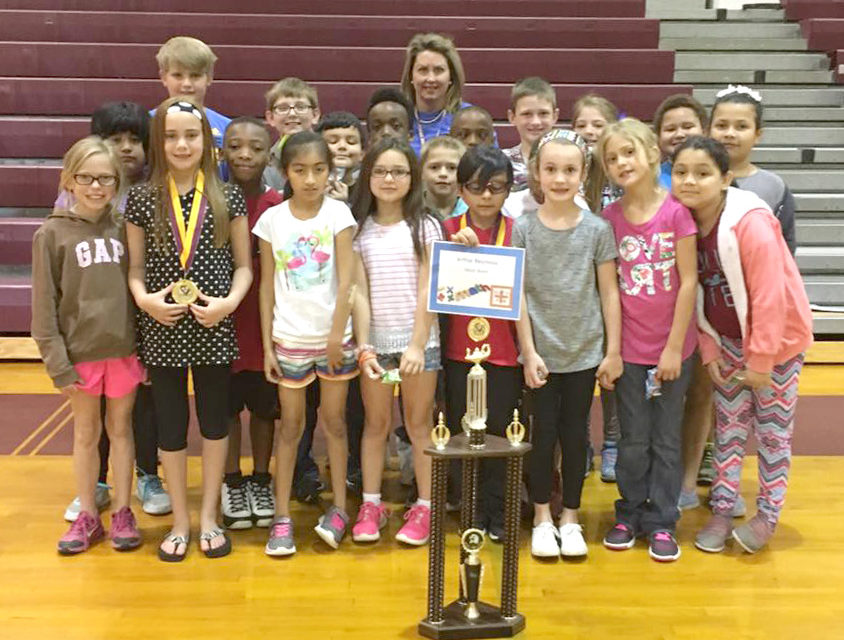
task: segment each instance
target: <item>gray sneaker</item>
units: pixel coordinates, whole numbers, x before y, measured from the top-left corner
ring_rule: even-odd
[[[733,529],[732,534],[733,539],[748,553],[755,553],[763,548],[772,536],[774,532],[774,527],[770,525],[759,512],[755,516],[745,523]]]
[[[265,548],[265,554],[272,556],[283,556],[295,554],[296,550],[293,535],[293,524],[291,519],[286,516],[275,517],[270,528],[269,538]]]
[[[100,513],[109,506],[111,501],[110,494],[110,486],[104,483],[98,482],[95,489],[95,504]],[[64,515],[64,519],[69,522],[73,522],[77,519],[81,509],[80,499],[77,495],[67,507]]]
[[[170,513],[172,510],[170,497],[164,489],[160,478],[156,475],[147,474],[139,470],[137,472],[136,495],[138,499],[142,502],[142,508],[145,513],[152,515],[162,515]]]
[[[319,518],[319,521],[314,530],[324,542],[334,549],[338,548],[340,543],[345,535],[349,519],[348,515],[337,506],[333,505]]]
[[[696,491],[685,492],[687,491],[681,491],[678,501],[678,509],[681,511],[693,509],[699,507],[701,503]]]
[[[694,543],[697,548],[703,551],[711,553],[717,553],[723,551],[727,539],[730,535],[732,531],[732,521],[729,517],[717,515],[713,515],[703,529],[699,531],[695,537]]]

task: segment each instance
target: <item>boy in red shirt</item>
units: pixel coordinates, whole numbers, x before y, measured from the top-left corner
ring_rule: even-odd
[[[264,358],[261,337],[258,292],[260,284],[260,270],[257,238],[252,236],[253,279],[251,287],[234,314],[236,337],[240,356],[232,364],[230,399],[229,449],[221,498],[224,524],[231,529],[246,529],[253,525],[267,527],[274,516],[275,508],[269,466],[273,443],[274,423],[279,416],[277,388],[265,380],[263,369]],[[223,151],[230,173],[230,181],[240,186],[245,196],[250,231],[265,210],[282,202],[282,196],[263,182],[262,175],[268,162],[271,139],[266,126],[259,120],[248,116],[232,120],[225,132]],[[245,407],[250,411],[250,433],[253,457],[253,474],[245,478],[240,471],[241,413]]]

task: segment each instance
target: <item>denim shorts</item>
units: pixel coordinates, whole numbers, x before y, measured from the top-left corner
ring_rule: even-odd
[[[438,371],[442,369],[441,354],[440,346],[425,348],[424,355],[424,371]],[[388,370],[398,368],[403,354],[402,352],[392,352],[394,353],[377,354],[377,362],[383,369]]]

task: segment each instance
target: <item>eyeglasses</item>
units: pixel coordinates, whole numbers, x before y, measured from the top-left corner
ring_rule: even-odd
[[[489,182],[483,185],[476,182],[472,182],[464,184],[464,188],[471,193],[477,195],[481,195],[487,190],[494,195],[501,194],[511,187],[510,183]]]
[[[74,174],[73,178],[77,185],[86,186],[90,185],[95,181],[102,187],[107,187],[115,185],[118,179],[116,175],[105,175],[95,176],[88,174]]]
[[[314,107],[307,103],[296,103],[294,104],[278,104],[272,107],[272,111],[277,115],[282,116],[291,112],[291,111],[298,115],[305,115]]]
[[[373,178],[381,179],[385,179],[388,174],[395,180],[399,180],[407,178],[410,174],[410,169],[400,168],[387,169],[383,167],[374,167],[371,174]]]

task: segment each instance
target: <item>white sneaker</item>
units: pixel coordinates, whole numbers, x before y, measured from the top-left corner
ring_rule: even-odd
[[[571,557],[587,556],[587,546],[582,534],[582,525],[574,523],[559,526],[560,546],[560,552],[562,556]]]
[[[138,470],[137,472],[136,495],[138,499],[142,502],[142,508],[145,513],[152,515],[162,515],[170,513],[172,509],[170,497],[163,487],[160,478],[156,475],[150,475]]]
[[[238,485],[230,484],[224,481],[221,488],[221,508],[224,524],[227,528],[238,530],[252,528],[252,512],[250,508],[249,491],[248,482],[244,478]]]
[[[543,522],[533,527],[531,541],[531,552],[534,557],[558,557],[560,554],[560,548],[557,528],[550,522]]]
[[[272,484],[271,480],[266,482],[255,481],[254,476],[250,476],[246,481],[248,484],[248,488],[250,509],[253,515],[256,527],[269,527],[274,519],[275,513],[275,504]]]
[[[95,504],[100,513],[109,506],[111,501],[109,490],[110,488],[108,484],[98,482],[95,489]],[[64,515],[64,519],[69,522],[74,522],[77,518],[81,509],[80,498],[76,496],[67,507]]]

